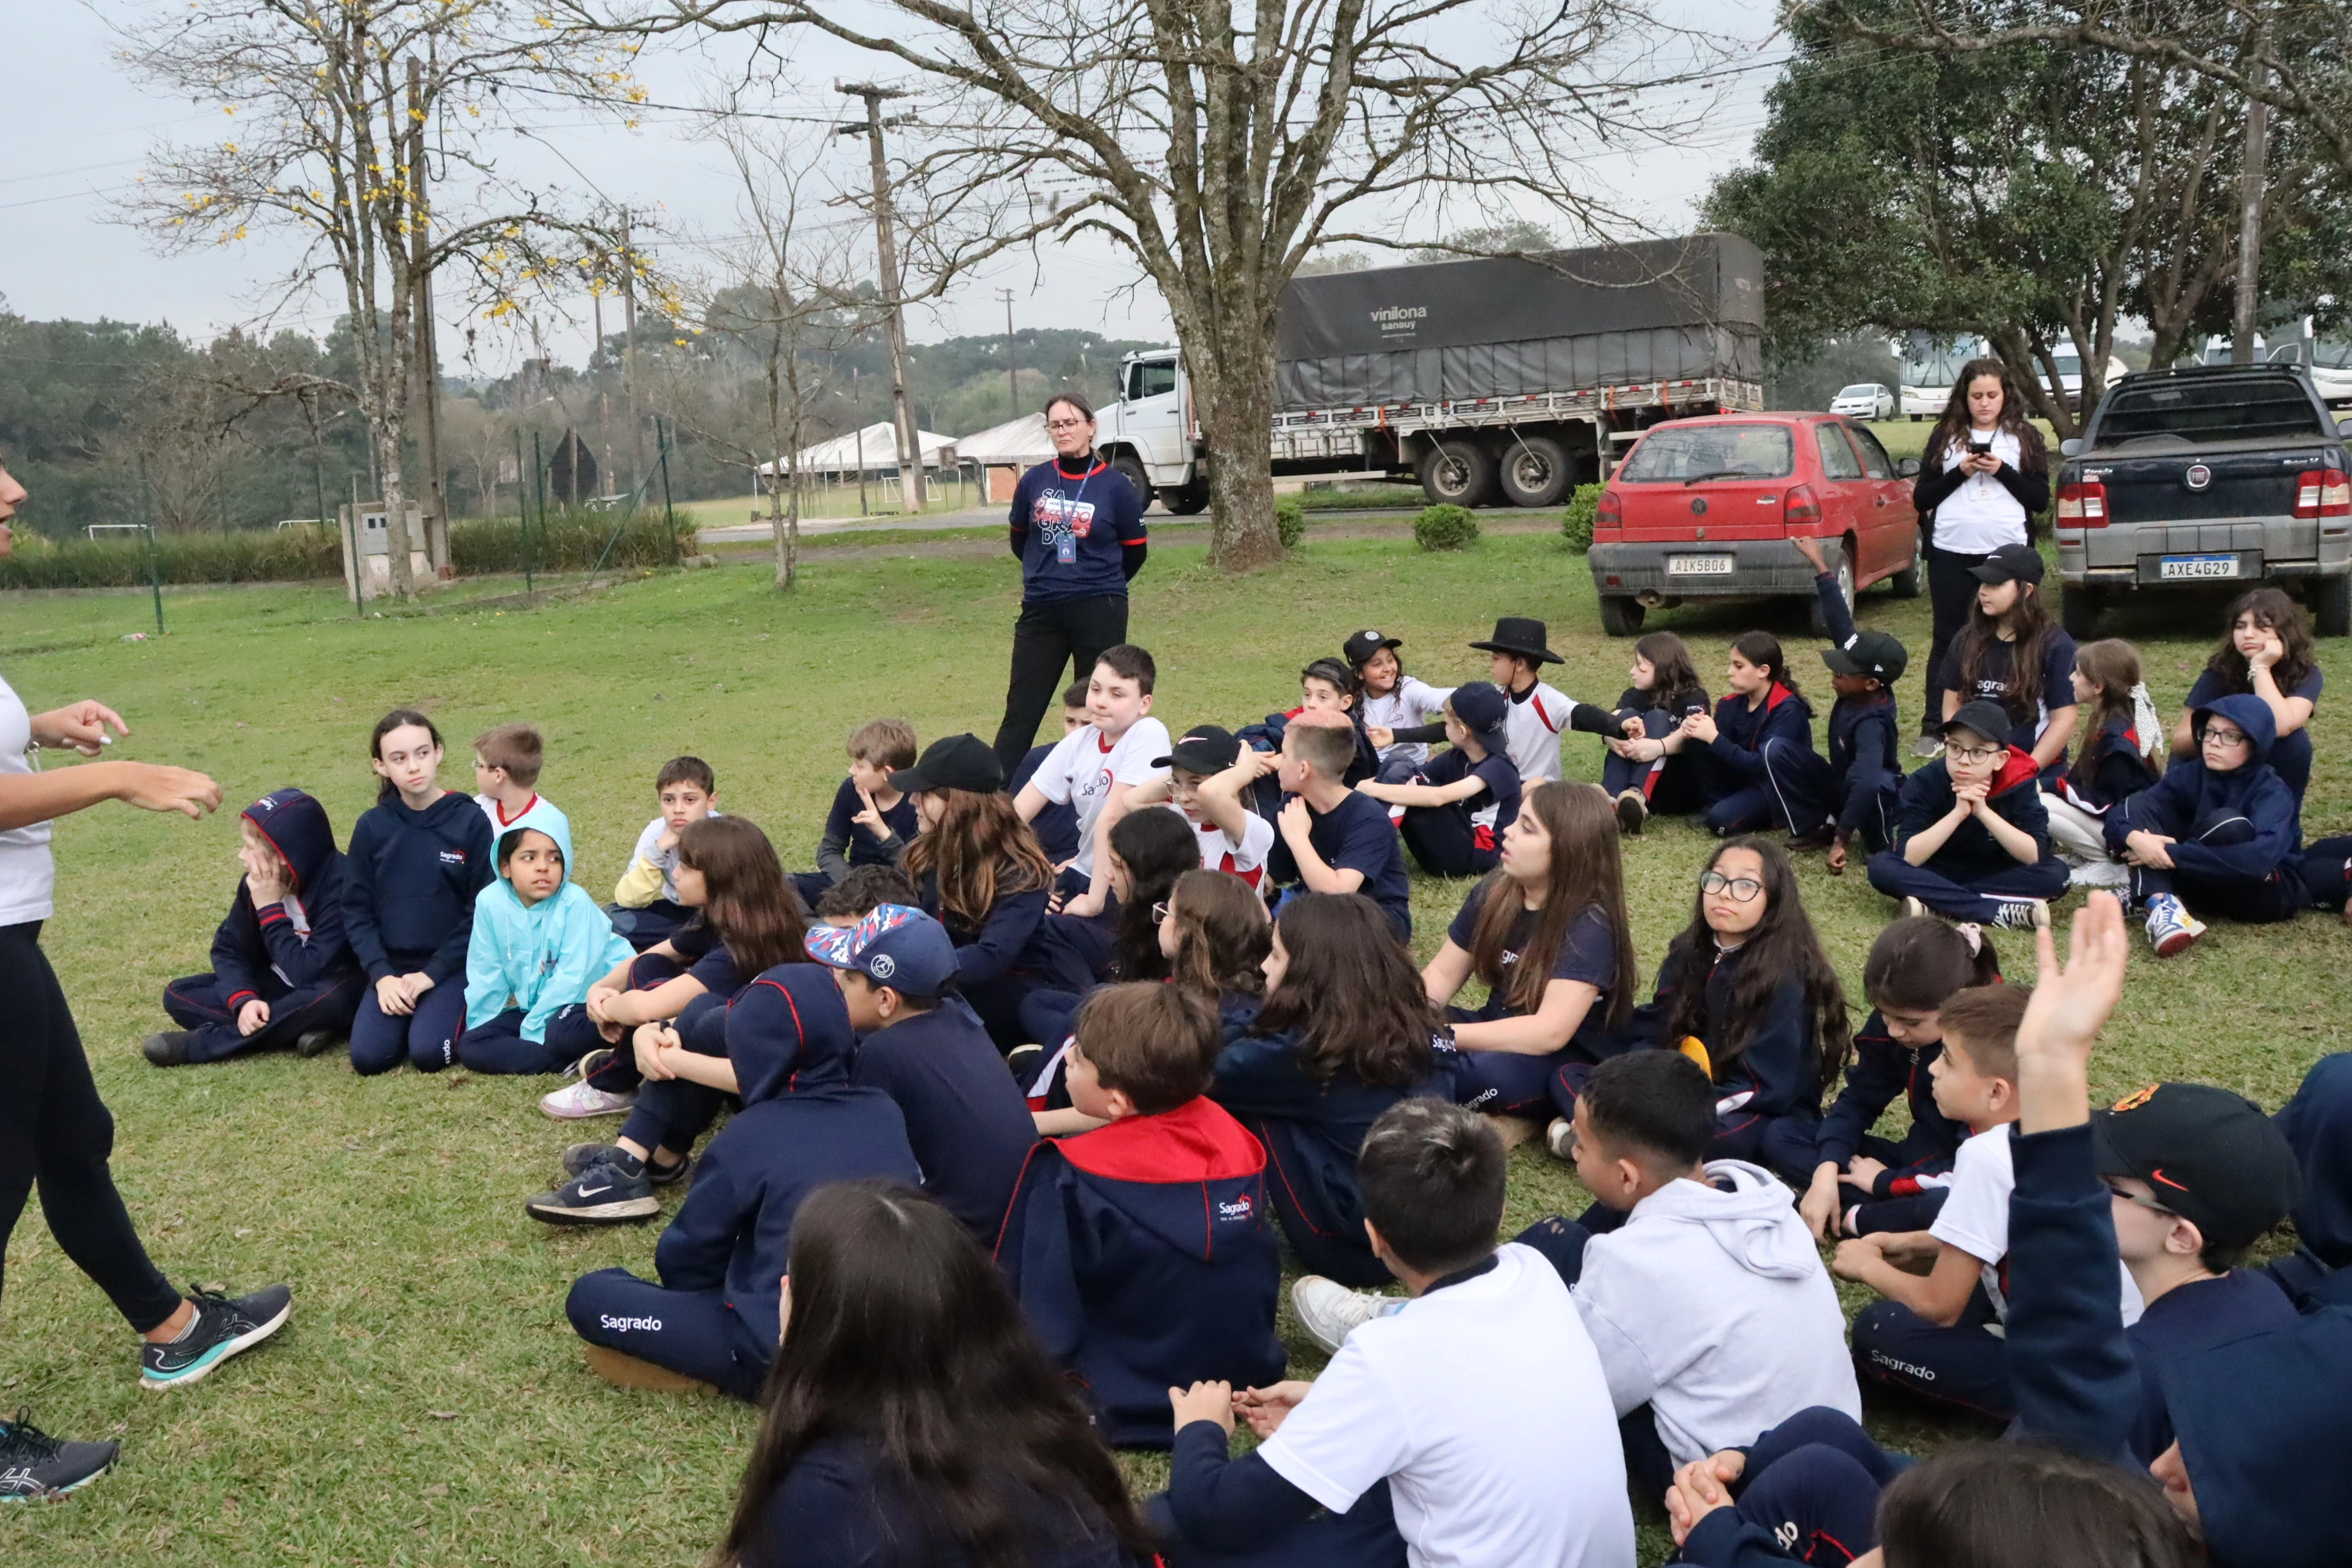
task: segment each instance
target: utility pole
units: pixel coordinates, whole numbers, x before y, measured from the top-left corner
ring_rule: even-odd
[[[1020,405],[1015,361],[1015,340],[1013,321],[1013,290],[1001,288],[997,292],[1005,308],[1006,315],[1005,337],[1009,395],[1009,419],[1020,417]]]
[[[2237,365],[2255,363],[2255,341],[2259,310],[2259,253],[2263,210],[2268,104],[2259,100],[2248,100],[2242,156],[2238,268],[2234,304],[2231,360]],[[2258,60],[2266,47],[2266,29],[2257,24],[2248,52],[2256,58],[2250,67],[2258,79],[2266,75]]]
[[[410,120],[407,164],[411,189],[410,255],[414,289],[412,313],[418,395],[422,416],[418,426],[418,447],[426,479],[425,500],[427,510],[425,543],[429,563],[437,575],[448,569],[446,495],[438,439],[439,389],[436,334],[432,295],[433,261],[426,181],[425,115],[422,89],[422,65],[413,54],[406,61],[406,94]]]
[[[609,490],[618,491],[618,477],[614,468],[609,414],[609,391],[604,380],[604,332],[602,310],[603,281],[599,279],[592,282],[592,299],[594,316],[595,347],[591,358],[591,367],[598,384],[600,440],[603,483]]]
[[[863,134],[868,137],[880,281],[885,306],[893,390],[894,431],[903,505],[909,514],[919,514],[924,505],[919,437],[906,395],[906,342],[899,273],[893,226],[880,105],[883,100],[908,96],[905,91],[870,84],[835,84],[839,92],[864,100],[866,112],[864,121],[838,125],[837,134]]]
[[[636,314],[634,295],[634,279],[636,268],[628,208],[624,207],[621,213],[624,310],[625,329],[624,376],[632,445],[632,495],[641,489],[645,475],[641,424],[637,408],[636,347]]]

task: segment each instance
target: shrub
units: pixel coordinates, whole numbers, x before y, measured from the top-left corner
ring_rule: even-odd
[[[1276,500],[1275,509],[1278,538],[1285,550],[1295,548],[1303,539],[1305,529],[1305,509],[1302,500],[1297,496],[1284,496]]]
[[[1438,504],[1426,507],[1414,519],[1413,532],[1418,545],[1426,552],[1459,550],[1475,542],[1479,536],[1478,524],[1470,510],[1457,505]]]
[[[625,519],[612,512],[551,511],[543,523],[533,518],[529,530],[529,563],[534,571],[588,571],[596,566],[601,554],[605,569],[664,566],[672,563],[672,545],[660,511],[637,511]],[[456,521],[450,531],[451,561],[459,575],[523,572],[526,562],[526,538],[520,524],[513,518]],[[688,516],[679,515],[676,554],[680,560],[698,551],[696,525]]]
[[[1572,552],[1582,553],[1588,551],[1593,540],[1598,503],[1604,488],[1601,483],[1593,483],[1578,487],[1573,492],[1563,513],[1561,530],[1566,548]]]

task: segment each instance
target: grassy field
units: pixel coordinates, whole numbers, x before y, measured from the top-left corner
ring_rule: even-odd
[[[572,1278],[607,1264],[649,1269],[656,1231],[551,1232],[520,1213],[576,1131],[538,1115],[540,1082],[402,1073],[360,1081],[339,1056],[157,1071],[138,1057],[166,979],[198,968],[236,876],[233,816],[199,825],[105,808],[59,825],[61,909],[46,933],[119,1127],[114,1168],[153,1253],[176,1280],[296,1286],[298,1313],[278,1342],[197,1388],[158,1398],[136,1390],[135,1342],[29,1212],[10,1243],[0,1336],[0,1402],[65,1435],[123,1438],[122,1467],[68,1505],[0,1512],[0,1561],[65,1563],[690,1563],[716,1539],[754,1424],[739,1405],[620,1393],[588,1375],[560,1308]],[[808,866],[851,725],[871,714],[905,713],[924,738],[996,723],[1017,583],[1009,559],[839,558],[812,552],[798,592],[780,598],[758,564],[643,578],[594,596],[528,608],[358,621],[328,588],[170,593],[163,639],[144,597],[110,595],[0,601],[0,669],[35,708],[93,695],[118,706],[135,729],[116,753],[205,768],[236,804],[290,783],[317,793],[343,833],[375,794],[364,754],[370,724],[395,703],[433,711],[453,744],[445,784],[465,787],[467,741],[493,722],[527,718],[547,735],[546,794],[572,815],[584,883],[604,893],[651,809],[654,770],[679,751],[713,762],[726,807],[763,823],[791,865]],[[1139,585],[1132,631],[1160,659],[1159,716],[1235,724],[1295,700],[1297,668],[1368,624],[1404,636],[1407,667],[1436,682],[1484,676],[1484,657],[1464,647],[1504,612],[1544,616],[1568,661],[1554,683],[1605,703],[1622,687],[1627,645],[1601,637],[1585,563],[1546,535],[1493,536],[1461,554],[1428,556],[1390,539],[1318,542],[1279,567],[1243,580],[1210,575],[1198,543],[1163,543]],[[2103,1092],[2168,1076],[2220,1082],[2275,1106],[2341,1034],[2347,934],[2336,922],[2310,915],[2282,930],[2218,929],[2190,954],[2160,966],[2136,944],[2131,989],[2094,1072]],[[1670,823],[1628,846],[1636,940],[1646,973],[1687,915],[1703,838]],[[2161,706],[2172,711],[2221,626],[2220,596],[2140,605],[2116,630],[2142,640]],[[1850,986],[1889,907],[1856,876],[1831,879],[1814,858],[1802,872],[1808,901]],[[1717,670],[1730,637],[1759,623],[1805,647],[1802,605],[1659,612]],[[2321,706],[2307,834],[2352,823],[2342,704]],[[1509,1225],[1584,1203],[1569,1172],[1531,1146],[1515,1153]],[[1925,656],[1927,605],[1870,594],[1861,615]],[[1466,886],[1417,881],[1419,947],[1432,950]],[[1884,1436],[1915,1448],[1959,1433],[1896,1411],[1873,1413]],[[1595,775],[1598,743],[1579,735],[1566,747],[1571,773]],[[1293,1333],[1294,1372],[1311,1374],[1322,1358]],[[2341,643],[2324,647],[2330,675],[2348,676]],[[1806,653],[1809,695],[1828,689]]]

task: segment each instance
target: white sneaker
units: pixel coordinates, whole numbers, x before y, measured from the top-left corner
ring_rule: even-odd
[[[547,1116],[560,1120],[578,1120],[625,1113],[635,1106],[637,1097],[635,1091],[616,1093],[599,1089],[583,1079],[541,1097],[540,1107]]]
[[[1571,1118],[1555,1117],[1549,1125],[1546,1135],[1547,1148],[1554,1157],[1563,1162],[1572,1162],[1579,1141]]]
[[[1939,736],[1923,733],[1914,742],[1910,750],[1911,756],[1923,760],[1931,760],[1941,754],[1945,748],[1945,743]]]
[[[2049,928],[2051,922],[2047,901],[2039,900],[2012,900],[2002,901],[1991,922],[1998,929],[2032,931]]]
[[[1904,918],[1916,918],[1925,917],[1929,912],[1923,901],[1915,897],[1905,897],[1901,902],[1901,913]]]
[[[2117,890],[2127,889],[2131,879],[2130,868],[2121,862],[2110,860],[2098,860],[2074,865],[2070,871],[2070,885],[2076,889],[2100,889]]]
[[[1403,1300],[1352,1290],[1328,1279],[1310,1275],[1300,1278],[1292,1288],[1292,1302],[1302,1328],[1328,1352],[1336,1353],[1352,1331],[1363,1323],[1397,1311],[1408,1303]]]
[[[2206,924],[2190,917],[2175,894],[2160,894],[2150,900],[2146,924],[2147,932],[2157,955],[2161,958],[2174,956],[2187,950],[2206,931]]]

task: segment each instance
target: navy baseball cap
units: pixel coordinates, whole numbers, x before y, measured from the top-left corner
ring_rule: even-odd
[[[1350,666],[1360,668],[1381,649],[1393,649],[1402,647],[1402,638],[1384,635],[1380,630],[1368,628],[1357,632],[1345,640],[1342,655]]]
[[[909,906],[885,903],[873,909],[853,928],[816,927],[807,931],[803,943],[810,957],[823,965],[862,973],[874,984],[918,999],[936,998],[949,989],[959,970],[954,945],[942,926],[934,917]]]
[[[2093,1145],[2101,1175],[2135,1177],[2149,1184],[2158,1205],[2195,1223],[2208,1242],[2233,1248],[2248,1247],[2284,1217],[2300,1198],[2304,1182],[2292,1146],[2268,1116],[2251,1101],[2227,1089],[2201,1084],[2166,1081],[2137,1091],[2092,1117]]]
[[[1484,738],[1500,733],[1506,726],[1509,706],[1508,700],[1497,687],[1486,681],[1472,681],[1454,688],[1447,702],[1454,716],[1470,731]]]
[[[1980,699],[1965,703],[1939,726],[1938,734],[1948,737],[1954,730],[1966,730],[1981,737],[2006,745],[2014,725],[2008,713],[2000,705],[1987,700]]]

